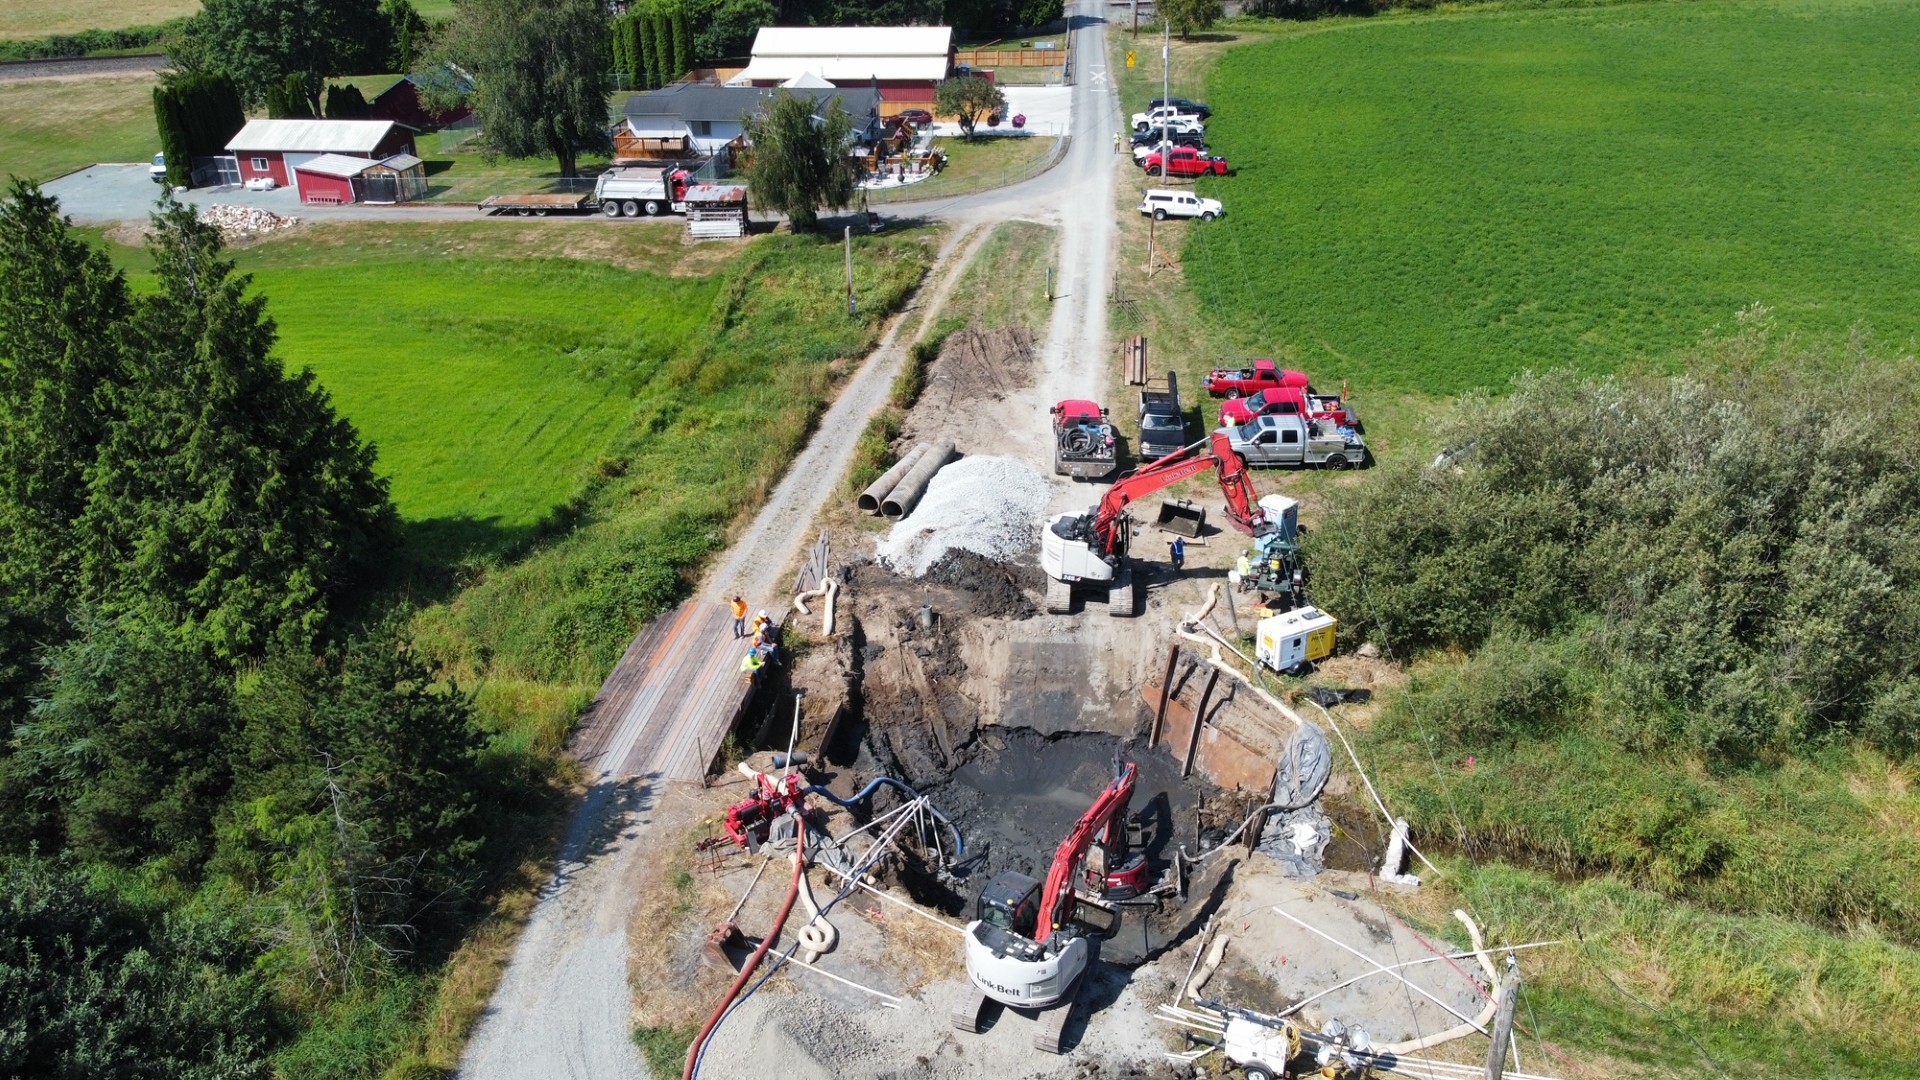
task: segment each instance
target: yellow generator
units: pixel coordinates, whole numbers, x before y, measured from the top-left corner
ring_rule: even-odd
[[[1307,666],[1332,654],[1336,643],[1337,619],[1308,605],[1264,619],[1257,624],[1255,653],[1258,662],[1278,672],[1296,675]]]

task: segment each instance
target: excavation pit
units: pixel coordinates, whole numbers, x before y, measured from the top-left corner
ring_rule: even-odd
[[[971,917],[977,893],[994,875],[1010,869],[1044,881],[1055,850],[1114,777],[1116,753],[1136,764],[1137,778],[1129,813],[1150,866],[1149,881],[1158,881],[1182,848],[1188,856],[1198,851],[1198,833],[1233,828],[1246,813],[1245,798],[1229,798],[1198,778],[1182,780],[1178,763],[1162,750],[1146,750],[1109,734],[1077,733],[1048,737],[1027,728],[990,728],[955,755],[955,766],[944,773],[908,779],[960,828],[968,846],[959,877],[943,879],[905,868],[899,879],[916,901],[958,919]],[[1104,959],[1128,967],[1152,958],[1187,931],[1219,874],[1209,865],[1189,874],[1189,896],[1122,900],[1123,923],[1120,932],[1101,949]]]

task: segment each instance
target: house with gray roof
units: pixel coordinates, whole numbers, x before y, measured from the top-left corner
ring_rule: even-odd
[[[794,85],[777,88],[690,83],[678,84],[629,97],[624,110],[625,120],[615,132],[616,157],[673,157],[676,149],[686,156],[712,157],[722,155],[730,146],[745,146],[746,118],[759,114],[779,91],[810,99],[824,111],[836,97],[853,119],[855,143],[866,144],[881,133],[880,95],[876,89],[805,85],[816,80],[796,80]]]

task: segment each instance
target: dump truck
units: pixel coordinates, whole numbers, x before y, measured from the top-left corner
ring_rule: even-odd
[[[1204,386],[1209,395],[1233,398],[1243,397],[1271,387],[1292,386],[1307,390],[1310,381],[1305,373],[1278,367],[1272,359],[1259,358],[1242,367],[1213,369],[1205,379]]]
[[[1366,464],[1368,452],[1362,435],[1355,429],[1330,421],[1291,415],[1267,414],[1237,427],[1223,427],[1218,431],[1227,436],[1232,450],[1252,467],[1318,466],[1332,468],[1357,467]]]
[[[607,217],[657,216],[667,212],[684,213],[686,209],[686,195],[691,175],[683,168],[668,167],[663,169],[637,168],[614,169],[602,174],[595,184],[594,199]]]
[[[1179,450],[1187,444],[1185,420],[1175,373],[1169,371],[1163,381],[1150,381],[1140,392],[1138,455],[1142,461],[1153,461]]]
[[[1094,402],[1082,399],[1069,399],[1055,404],[1050,410],[1056,442],[1055,473],[1082,479],[1097,479],[1111,474],[1118,465],[1116,439],[1105,409]]]

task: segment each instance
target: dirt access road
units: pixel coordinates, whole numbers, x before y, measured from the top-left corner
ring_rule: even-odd
[[[645,1077],[648,1073],[630,1039],[627,923],[634,909],[648,826],[675,797],[677,763],[629,756],[608,765],[576,813],[554,871],[499,987],[471,1040],[459,1074],[472,1080]],[[1057,223],[1062,237],[1059,283],[1039,380],[1043,393],[1105,385],[1106,290],[1115,225],[1111,217],[1115,162],[1110,139],[1119,122],[1117,101],[1105,69],[1105,25],[1098,2],[1082,0],[1070,9],[1077,56],[1089,58],[1073,87],[1072,143],[1061,165],[1037,179],[1003,191],[897,208],[897,213],[947,220],[955,225],[918,300],[914,332],[929,325],[990,225],[1014,217]],[[903,316],[847,385],[766,506],[708,576],[689,622],[702,628],[725,620],[724,599],[737,592],[760,604],[783,600],[791,566],[811,537],[810,526],[829,499],[835,498],[852,454],[853,436],[884,401],[906,350]],[[657,707],[632,707],[613,720],[621,746],[677,744],[647,729],[665,713],[675,717],[661,722],[724,726],[725,718]],[[715,662],[711,652],[683,648],[658,677],[676,686],[737,677],[729,664]],[[1011,435],[1043,447],[1048,438],[1043,422]],[[631,660],[645,664],[664,657],[659,652]]]

